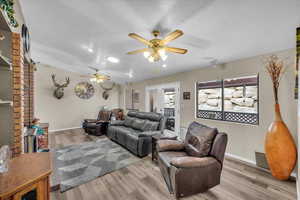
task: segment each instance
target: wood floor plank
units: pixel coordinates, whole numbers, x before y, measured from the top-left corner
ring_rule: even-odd
[[[140,161],[124,168],[98,178],[85,184],[62,193],[58,191],[51,192],[51,199],[54,200],[165,200],[176,199],[168,191],[167,187],[162,177],[158,166],[152,162],[150,157],[146,157]],[[230,159],[225,159],[221,180],[221,184],[204,193],[191,196],[181,199],[188,200],[294,200],[297,198],[295,181],[279,181],[275,179],[268,173],[238,161]],[[67,145],[78,144],[83,142],[92,141],[99,138],[99,137],[86,135],[82,129],[75,129],[73,130],[62,131],[55,133],[51,133],[49,137],[50,148],[60,148]]]

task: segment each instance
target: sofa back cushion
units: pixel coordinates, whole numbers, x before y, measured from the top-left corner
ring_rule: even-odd
[[[138,130],[145,131],[152,131],[163,130],[165,121],[164,122],[164,117],[162,114],[150,112],[142,112],[134,111],[130,111],[127,113],[127,117],[131,117],[131,118],[144,120],[144,123],[142,128],[140,130],[141,124],[142,123],[137,123],[129,125],[129,123],[127,126],[125,122],[125,126],[131,127]],[[126,118],[125,119],[126,121]]]
[[[191,156],[200,157],[204,157],[208,156],[211,150],[213,143],[214,139],[218,132],[216,128],[211,128],[196,122],[192,122],[189,127],[186,136],[185,141],[185,145],[186,153]]]
[[[159,127],[159,122],[155,121],[145,120],[144,126],[143,126],[142,130],[145,131],[157,131]]]
[[[145,120],[136,118],[133,118],[133,122],[131,126],[133,128],[137,130],[139,130],[143,131],[144,123],[145,125]]]
[[[141,119],[153,121],[157,121],[159,122],[163,117],[162,115],[158,113],[148,112],[141,112],[133,111],[129,111],[127,115],[127,116]]]
[[[132,117],[126,116],[124,121],[124,125],[127,127],[132,127],[133,121],[134,123],[134,118]]]

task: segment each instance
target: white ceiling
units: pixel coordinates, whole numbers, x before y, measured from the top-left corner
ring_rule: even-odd
[[[98,67],[103,72],[112,76],[113,80],[118,82],[137,81],[166,75],[202,67],[209,66],[213,59],[217,59],[221,63],[271,52],[295,47],[295,29],[300,23],[300,0],[294,0],[151,0],[37,0],[20,1],[27,25],[31,34],[31,50],[33,60],[68,70],[83,73],[92,73],[88,66]],[[128,37],[128,33],[135,32],[148,39],[152,38],[150,32],[156,28],[164,34],[179,28],[184,31],[185,35],[170,43],[170,46],[185,48],[189,50],[186,55],[170,54],[166,61],[167,67],[162,67],[163,62],[150,63],[141,55],[127,55],[126,52],[144,47],[142,44]],[[121,59],[118,64],[109,63],[106,59],[109,55]],[[131,72],[133,77],[128,77]]]

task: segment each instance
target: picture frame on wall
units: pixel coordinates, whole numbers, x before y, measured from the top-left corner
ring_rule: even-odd
[[[139,103],[140,101],[140,92],[137,90],[133,90],[132,93],[132,102],[135,103]]]
[[[183,92],[183,100],[190,100],[191,98],[191,92]]]

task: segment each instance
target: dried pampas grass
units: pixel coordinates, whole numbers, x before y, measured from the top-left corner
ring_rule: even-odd
[[[273,55],[272,55],[265,59],[265,61],[266,65],[265,66],[271,78],[273,85],[273,89],[274,93],[275,103],[278,104],[278,91],[280,80],[286,69],[286,67],[284,67],[284,64],[282,60],[277,57],[279,56]]]

